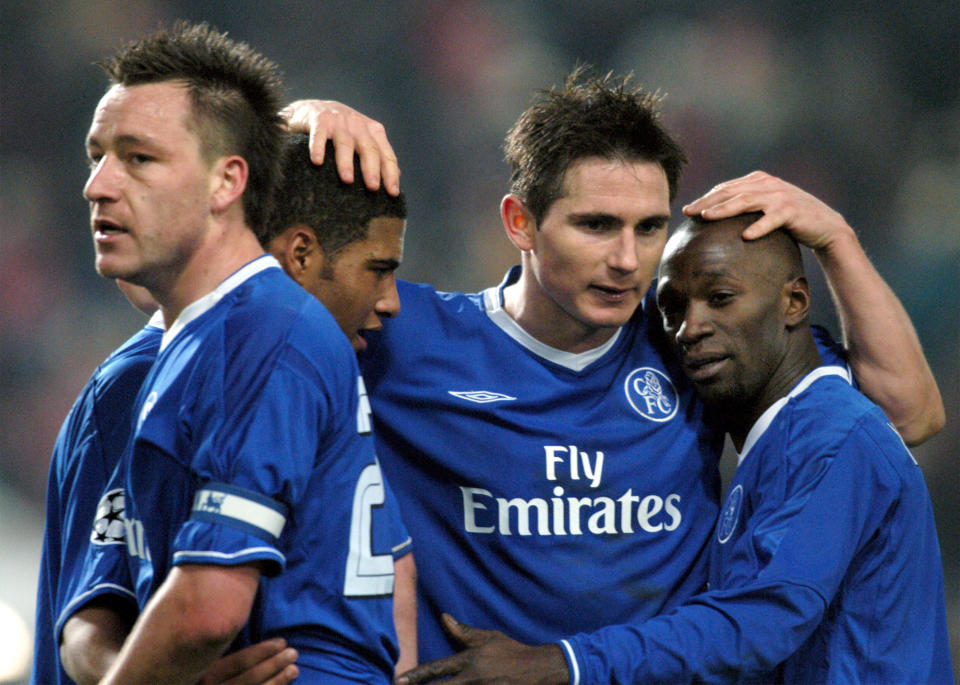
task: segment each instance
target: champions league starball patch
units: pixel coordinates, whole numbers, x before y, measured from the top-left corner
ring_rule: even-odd
[[[121,488],[105,492],[98,505],[90,540],[94,545],[125,544],[124,507],[124,492]]]

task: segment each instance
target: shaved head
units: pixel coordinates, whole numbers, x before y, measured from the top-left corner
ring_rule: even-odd
[[[799,248],[787,231],[777,230],[755,240],[744,240],[742,232],[759,218],[760,214],[746,214],[715,221],[692,218],[685,221],[668,240],[659,269],[657,300],[667,338],[699,396],[721,414],[735,444],[740,444],[750,426],[771,403],[785,394],[797,379],[820,363],[808,321],[810,297]]]
[[[786,231],[776,230],[760,238],[748,241],[741,237],[743,231],[760,217],[760,213],[748,213],[725,219],[710,221],[697,217],[687,218],[676,230],[667,242],[662,259],[663,265],[679,253],[687,251],[696,245],[700,248],[722,249],[727,259],[734,255],[744,256],[744,262],[765,275],[765,279],[779,284],[805,275],[799,245]]]

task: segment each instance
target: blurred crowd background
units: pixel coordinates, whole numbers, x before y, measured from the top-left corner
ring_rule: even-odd
[[[476,290],[495,283],[516,258],[499,222],[498,204],[509,183],[501,146],[504,134],[537,89],[556,85],[578,62],[634,76],[635,82],[665,94],[664,118],[690,155],[674,212],[719,181],[762,168],[807,189],[842,212],[911,315],[946,402],[948,422],[941,434],[915,450],[933,498],[945,568],[955,662],[960,662],[960,503],[958,487],[960,391],[960,3],[831,0],[726,2],[528,1],[344,0],[288,2],[44,1],[0,1],[0,465],[0,597],[31,626],[49,454],[61,422],[94,366],[144,322],[110,283],[95,276],[86,206],[80,194],[86,175],[83,139],[106,80],[93,64],[123,42],[179,18],[207,21],[281,64],[290,98],[320,97],[340,100],[383,122],[400,160],[410,213],[402,277],[451,290]],[[816,320],[840,334],[821,278],[815,278]]]

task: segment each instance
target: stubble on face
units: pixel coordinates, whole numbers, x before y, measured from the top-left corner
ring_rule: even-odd
[[[199,142],[188,120],[190,104],[186,87],[174,81],[126,87],[116,84],[105,94],[97,107],[87,140],[92,171],[83,192],[89,202],[98,273],[105,277],[120,278],[155,289],[163,286],[197,249],[208,214],[208,164],[201,158]]]

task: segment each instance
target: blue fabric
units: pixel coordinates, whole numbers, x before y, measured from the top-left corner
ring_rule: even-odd
[[[142,543],[127,541],[131,574],[142,607],[176,564],[240,564],[261,561],[265,570],[248,626],[237,646],[281,634],[299,651],[302,674],[338,663],[353,664],[342,673],[345,683],[360,673],[369,682],[390,682],[398,651],[392,613],[393,556],[372,547],[374,510],[382,507],[387,497],[369,429],[370,420],[359,400],[363,392],[354,353],[345,336],[322,305],[276,268],[266,268],[221,294],[220,299],[179,329],[161,353],[138,398],[135,438],[123,461],[129,532],[143,530]],[[278,511],[289,512],[278,539],[194,512],[195,493],[212,481],[276,501]],[[393,528],[389,512],[380,522]]]
[[[616,626],[566,640],[568,661],[585,682],[952,683],[941,561],[930,501],[920,469],[882,412],[839,377],[827,375],[798,390],[776,412],[757,423],[763,431],[752,445],[749,435],[711,542],[710,589],[673,612],[644,623]]]
[[[668,609],[701,589],[707,580],[703,553],[715,520],[719,498],[718,461],[722,436],[704,424],[703,409],[657,336],[658,320],[638,312],[608,350],[576,369],[586,358],[536,349],[513,338],[490,317],[485,301],[499,303],[499,289],[472,295],[438,292],[428,286],[399,282],[402,314],[386,323],[382,335],[368,335],[369,348],[360,358],[373,406],[378,455],[417,546],[420,656],[427,661],[459,650],[446,638],[438,618],[443,610],[471,625],[500,629],[525,642],[542,643],[576,631],[647,618]]]
[[[37,597],[34,663],[31,682],[44,684],[72,682],[60,666],[57,619],[75,597],[82,570],[83,553],[89,542],[101,495],[129,437],[133,401],[156,356],[162,333],[161,328],[149,324],[123,344],[96,369],[75,402],[60,431],[51,456],[46,502],[46,519]],[[102,544],[117,530],[108,531],[110,511],[101,518],[103,526],[93,537]]]

